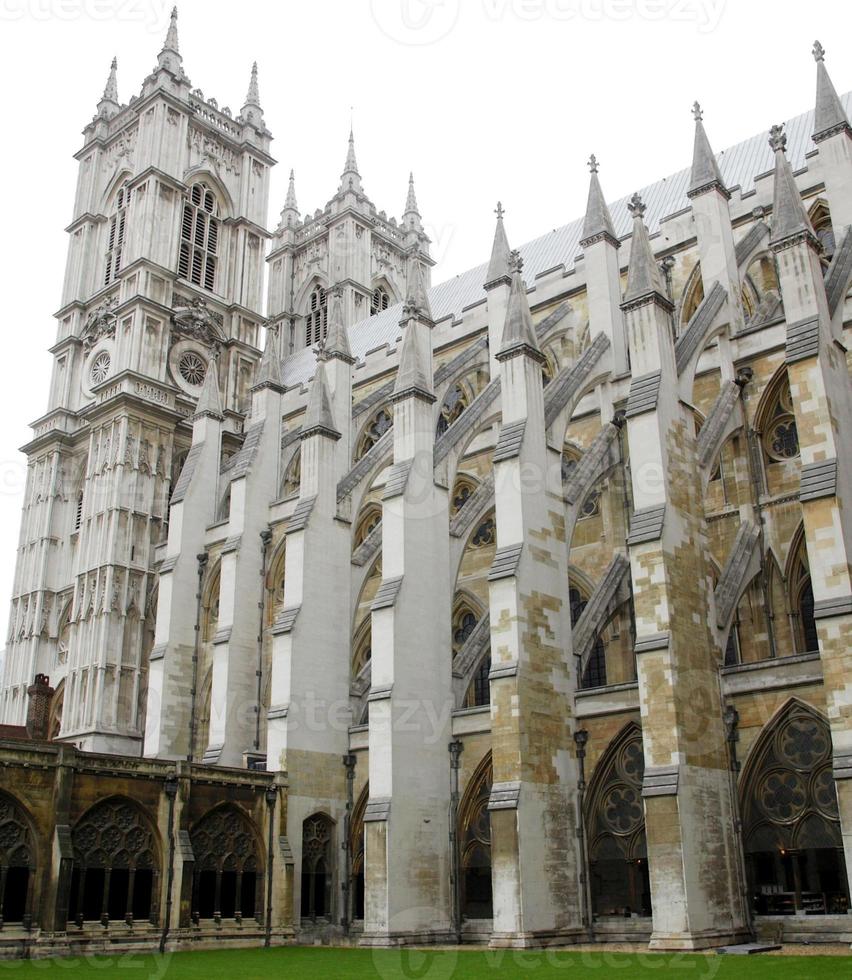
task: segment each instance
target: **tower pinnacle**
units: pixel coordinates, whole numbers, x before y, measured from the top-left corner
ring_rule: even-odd
[[[167,70],[176,76],[182,74],[182,58],[179,51],[178,29],[177,28],[178,10],[176,5],[171,12],[169,26],[163,47],[158,55],[158,67]]]
[[[258,129],[264,129],[263,112],[260,103],[257,62],[255,61],[252,66],[250,80],[245,103],[241,110],[239,120],[244,123],[252,125]]]
[[[120,106],[118,97],[117,82],[117,60],[114,56],[111,63],[110,70],[103,94],[98,104],[98,115],[104,118],[111,118],[118,110]]]
[[[839,97],[825,65],[825,50],[819,41],[815,41],[812,52],[817,66],[817,80],[813,140],[818,143],[839,131],[850,130],[849,122]]]
[[[598,176],[599,164],[596,157],[593,153],[588,162],[590,173],[590,183],[585,217],[580,242],[582,247],[592,243],[602,237],[609,239],[617,247],[618,241],[612,219],[603,194]]]
[[[485,288],[503,282],[507,284],[511,282],[511,252],[506,233],[503,220],[504,212],[502,202],[498,201],[495,211],[497,218],[490,260],[486,276]]]
[[[260,102],[258,80],[258,66],[256,60],[252,66],[249,88],[246,97],[246,105],[250,105],[260,107]]]
[[[655,260],[644,218],[646,207],[640,195],[635,192],[628,205],[628,209],[633,219],[633,227],[627,284],[624,296],[625,304],[650,295],[656,295],[667,302],[659,268]]]
[[[340,192],[345,192],[350,190],[361,191],[361,180],[356,159],[354,143],[354,133],[352,127],[350,129],[347,152],[344,168],[341,178]]]
[[[693,103],[692,112],[695,123],[695,133],[692,168],[689,188],[687,193],[690,198],[712,189],[716,189],[729,199],[730,195],[726,188],[718,163],[709,142],[703,123],[703,112],[700,105],[697,101]]]
[[[798,236],[803,236],[816,243],[817,239],[801,198],[786,153],[787,138],[782,125],[774,125],[770,131],[769,140],[770,146],[775,154],[774,191],[771,224],[770,246]]]

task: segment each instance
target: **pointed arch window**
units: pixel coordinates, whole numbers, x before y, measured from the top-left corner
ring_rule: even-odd
[[[260,918],[262,887],[262,876],[256,836],[248,819],[233,806],[225,806],[208,813],[190,833],[195,862],[193,886],[193,915],[194,919],[227,919]]]
[[[812,225],[823,250],[821,258],[823,265],[828,266],[833,258],[836,247],[836,242],[829,209],[825,201],[818,201],[816,205],[812,208],[809,215]]]
[[[370,315],[373,316],[387,309],[390,305],[390,297],[384,286],[379,286],[374,289],[371,299],[371,308]]]
[[[127,230],[128,217],[132,192],[128,181],[126,180],[116,195],[114,211],[109,221],[105,264],[104,285],[108,285],[117,280],[122,268],[122,260]]]
[[[29,929],[32,917],[32,885],[36,869],[36,848],[30,829],[30,824],[22,807],[13,798],[0,795],[0,924],[21,923]]]
[[[580,689],[588,689],[606,686],[607,682],[606,657],[606,649],[599,636],[596,641],[580,680]],[[569,588],[569,599],[571,622],[572,628],[575,627],[589,600],[572,584]]]
[[[387,408],[379,410],[365,428],[359,441],[355,456],[355,461],[361,459],[391,428],[393,424],[392,418]]]
[[[648,917],[651,913],[650,894],[644,809],[642,798],[642,782],[644,774],[644,757],[641,730],[635,725],[630,725],[609,747],[595,769],[588,794],[586,820],[589,838],[590,872],[593,912],[595,916],[624,916],[632,913]]]
[[[751,754],[744,776],[742,806],[747,877],[753,908],[759,914],[846,914],[850,905],[835,783],[832,773],[832,744],[829,726],[821,716],[801,702],[794,702],[764,730]]]
[[[790,607],[795,621],[796,645],[799,652],[815,652],[819,650],[819,641],[814,612],[814,597],[810,572],[808,555],[803,531],[800,529],[794,543],[788,583]]]
[[[449,390],[442,403],[437,425],[437,436],[440,437],[461,415],[470,404],[470,394],[466,387],[460,383],[455,385]]]
[[[462,508],[470,497],[475,491],[477,487],[477,483],[473,478],[462,474],[456,480],[453,491],[451,502],[451,516],[455,516]]]
[[[219,245],[220,222],[218,203],[212,190],[205,183],[194,183],[190,190],[189,198],[184,202],[181,225],[178,274],[180,278],[211,291],[215,290]]]
[[[305,321],[305,347],[320,344],[325,338],[327,331],[327,320],[328,314],[326,290],[321,286],[317,285],[311,293],[308,302],[308,310]]]
[[[487,919],[493,916],[491,865],[491,827],[488,806],[493,780],[491,757],[489,753],[472,776],[459,808],[458,831],[460,851],[459,858],[462,874],[462,913],[465,918],[476,919]]]
[[[490,705],[490,675],[492,663],[490,651],[480,662],[474,674],[466,695],[465,706],[470,708]]]
[[[86,813],[71,832],[74,860],[68,919],[80,926],[86,921],[99,921],[104,924],[112,921],[131,922],[146,920],[157,923],[159,868],[158,847],[154,832],[140,808],[130,800],[112,799],[98,804]]]
[[[350,831],[349,842],[351,861],[352,895],[351,918],[360,921],[364,919],[365,905],[365,849],[364,816],[369,796],[369,783],[367,783],[361,793],[353,809],[350,824]]]
[[[330,918],[332,913],[332,896],[333,870],[332,857],[333,825],[331,820],[326,814],[315,814],[303,822],[302,849],[301,916],[308,919]]]
[[[799,441],[792,397],[786,372],[785,371],[769,394],[762,425],[764,451],[769,463],[783,462],[797,458],[800,454]]]

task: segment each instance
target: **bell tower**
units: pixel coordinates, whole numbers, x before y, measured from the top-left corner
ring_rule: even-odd
[[[0,712],[5,723],[21,724],[26,714],[26,691],[37,673],[48,675],[62,702],[60,736],[87,750],[139,754],[143,732],[149,656],[153,642],[157,597],[155,566],[167,532],[170,496],[192,438],[191,419],[208,373],[215,370],[223,395],[224,437],[238,438],[248,406],[260,334],[271,138],[263,118],[255,65],[244,104],[238,115],[193,87],[183,67],[175,9],[156,65],[127,104],[120,103],[115,59],[93,120],[84,128],[65,276],[47,413],[34,424],[33,438],[26,446],[28,473]]]
[[[356,158],[354,136],[350,131],[345,162],[338,189],[325,207],[301,218],[296,200],[295,179],[292,170],[286,201],[273,237],[270,265],[268,310],[271,322],[284,328],[279,330],[282,358],[304,348],[319,345],[327,333],[332,288],[341,289],[341,306],[346,328],[403,300],[407,292],[407,278],[412,259],[416,256],[428,288],[432,261],[415,194],[413,174],[409,176],[407,196],[401,221],[377,209],[365,192]]]

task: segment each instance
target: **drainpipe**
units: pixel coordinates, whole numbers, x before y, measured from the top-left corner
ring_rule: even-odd
[[[264,793],[268,809],[268,842],[266,887],[266,909],[264,946],[268,948],[271,944],[272,922],[272,907],[274,848],[274,826],[275,810],[278,793],[277,786],[269,786]]]
[[[464,747],[459,739],[449,742],[448,749],[450,756],[451,780],[451,792],[449,812],[449,834],[451,870],[452,927],[455,934],[457,943],[461,943],[462,918],[461,913],[461,898],[460,861],[458,835],[459,779],[460,757]]]
[[[261,592],[258,604],[259,612],[259,620],[257,637],[256,694],[256,717],[254,747],[255,753],[260,751],[260,740],[263,670],[263,652],[264,622],[266,603],[266,581],[268,548],[272,537],[272,532],[268,529],[264,529],[260,534],[262,549],[260,574]]]
[[[578,762],[577,803],[577,836],[579,840],[582,866],[580,878],[582,902],[582,921],[589,933],[589,938],[593,937],[593,925],[591,907],[589,863],[585,827],[584,803],[586,786],[585,773],[585,766],[586,746],[589,736],[588,730],[580,729],[573,734]]]
[[[742,823],[739,804],[738,777],[741,767],[737,754],[739,713],[732,703],[728,703],[725,707],[723,717],[726,732],[729,760],[731,803],[733,810],[733,822],[738,851],[737,856],[737,876],[742,905],[743,920],[748,931],[753,938],[755,933],[751,905],[749,900],[747,880],[744,874],[745,861]]]
[[[349,936],[353,914],[352,902],[354,894],[352,868],[351,823],[354,804],[354,785],[356,761],[356,756],[352,753],[342,756],[342,762],[346,770],[347,792],[347,799],[343,827],[344,872],[343,893],[343,914],[341,920],[341,925],[345,935]]]
[[[164,791],[168,800],[168,861],[166,899],[164,920],[159,945],[159,953],[164,954],[167,938],[169,934],[172,906],[174,875],[175,841],[174,824],[175,802],[179,786],[176,774],[169,774],[164,783]]]
[[[192,676],[190,706],[190,739],[188,749],[187,760],[192,764],[196,733],[196,709],[200,643],[202,592],[203,577],[209,556],[206,552],[197,555],[198,573],[196,600],[196,612],[194,644],[192,662]]]

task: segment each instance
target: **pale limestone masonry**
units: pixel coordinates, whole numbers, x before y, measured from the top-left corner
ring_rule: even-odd
[[[339,186],[325,207],[301,217],[292,173],[279,224],[267,231],[271,135],[263,118],[256,66],[239,115],[192,87],[179,54],[176,14],[153,72],[126,106],[119,102],[116,64],[84,136],[48,410],[34,425],[0,706],[3,736],[25,738],[28,690],[38,674],[51,679],[50,746],[1,745],[6,773],[57,770],[55,815],[46,776],[8,777],[2,793],[32,819],[29,910],[5,893],[3,930],[23,951],[126,941],[124,927],[154,946],[174,882],[171,946],[345,937],[369,946],[466,941],[521,947],[613,939],[684,951],[779,934],[792,941],[852,940],[848,887],[852,862],[852,410],[848,352],[852,261],[852,127],[816,44],[816,109],[715,156],[696,103],[692,167],[608,206],[593,155],[586,215],[514,251],[500,204],[489,262],[433,288],[428,240],[410,177],[401,220],[389,217],[366,196],[351,133]],[[111,798],[157,842],[148,930],[90,907],[80,877],[126,859],[84,847],[88,807]],[[216,854],[205,828],[216,825],[240,841],[241,853]],[[0,879],[19,881],[24,867],[12,863]]]

